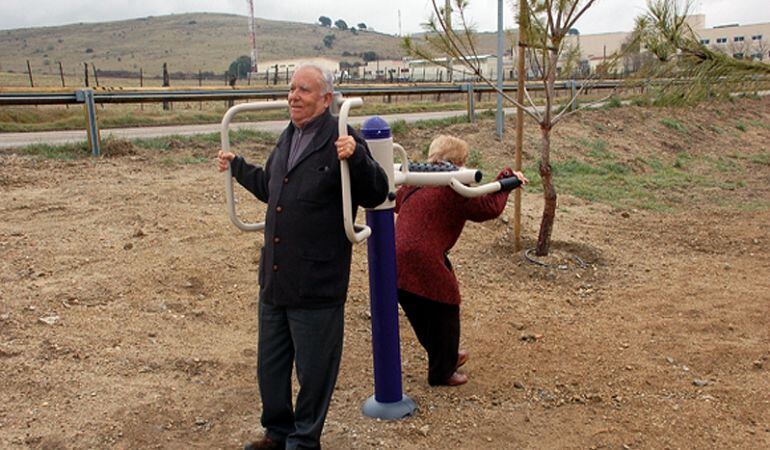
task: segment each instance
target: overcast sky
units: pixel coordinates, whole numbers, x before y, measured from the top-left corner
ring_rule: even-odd
[[[58,25],[82,22],[101,22],[188,12],[224,12],[244,15],[248,14],[247,0],[0,0],[0,29],[8,29]],[[341,18],[351,26],[362,22],[378,31],[396,35],[399,31],[399,10],[403,34],[422,31],[420,24],[426,21],[432,11],[430,0],[292,0],[280,1],[254,0],[255,14],[259,18],[315,23],[320,15],[329,16],[333,21]],[[596,5],[578,22],[577,27],[583,34],[631,30],[634,17],[645,11],[646,0],[597,0]],[[770,22],[770,0],[702,0],[694,2],[694,11],[706,14],[706,27],[729,23],[753,23]],[[470,16],[480,31],[494,31],[497,25],[497,0],[470,0]],[[504,24],[506,28],[512,27],[515,0],[504,0]]]

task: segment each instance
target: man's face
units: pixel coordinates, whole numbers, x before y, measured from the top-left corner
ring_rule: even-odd
[[[289,88],[288,98],[290,110],[290,117],[296,126],[302,127],[315,118],[322,114],[331,103],[332,93],[322,94],[322,73],[311,67],[306,67],[299,70],[293,75]]]

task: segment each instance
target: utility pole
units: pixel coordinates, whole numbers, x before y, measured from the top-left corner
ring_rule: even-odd
[[[517,64],[518,68],[517,93],[517,102],[523,106],[526,75],[525,66],[525,48],[526,44],[524,41],[525,31],[528,27],[528,8],[526,0],[519,0],[519,11]],[[521,171],[522,162],[523,140],[523,128],[524,112],[521,106],[517,107],[516,126],[516,142],[514,167],[516,171]],[[521,190],[517,188],[514,192],[514,228],[515,250],[518,251],[521,249]]]
[[[448,34],[452,32],[451,14],[452,10],[451,5],[451,0],[445,0],[445,11],[444,9],[445,17],[445,21]],[[450,84],[453,80],[452,59],[451,54],[447,53],[447,80]]]
[[[258,71],[257,57],[256,36],[256,25],[255,21],[253,0],[247,0],[249,7],[250,14],[249,19],[249,34],[251,50],[251,67],[250,72],[256,74]]]
[[[502,141],[503,137],[504,123],[503,98],[502,94],[503,82],[503,0],[498,0],[498,14],[497,23],[498,27],[497,34],[497,86],[498,90],[497,99],[496,124],[496,132],[498,139]]]

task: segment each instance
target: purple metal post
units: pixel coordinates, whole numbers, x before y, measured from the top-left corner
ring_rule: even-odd
[[[382,118],[374,117],[364,122],[361,130],[373,156],[388,174],[391,193],[385,203],[366,212],[367,222],[372,231],[367,243],[370,284],[373,360],[374,366],[375,394],[364,403],[362,410],[365,416],[383,419],[400,419],[412,415],[416,409],[415,402],[402,393],[400,346],[398,318],[396,257],[395,252],[394,200],[393,143],[389,125]]]
[[[373,356],[374,360],[375,398],[378,402],[390,403],[400,401],[402,397],[402,387],[396,279],[396,266],[394,232],[394,216],[393,209],[368,211],[366,215],[367,224],[371,227],[372,233],[367,242],[371,303]]]

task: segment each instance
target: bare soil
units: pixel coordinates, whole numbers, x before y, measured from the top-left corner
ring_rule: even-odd
[[[401,325],[404,390],[419,406],[416,416],[391,423],[363,417],[359,407],[373,392],[366,246],[356,246],[348,301],[343,365],[322,441],[326,448],[770,448],[770,167],[770,100],[743,100],[736,103],[685,110],[626,108],[587,112],[574,116],[554,133],[555,158],[581,157],[578,138],[600,138],[631,164],[635,158],[656,156],[666,161],[682,151],[706,160],[737,151],[747,156],[739,168],[712,176],[741,178],[738,188],[699,187],[658,193],[681,200],[663,211],[614,206],[560,194],[550,268],[530,263],[513,247],[513,198],[503,218],[481,224],[469,224],[452,255],[463,293],[462,344],[472,355],[463,370],[471,382],[456,388],[430,388],[426,381],[426,359],[403,315]],[[224,206],[224,182],[211,163],[196,163],[196,157],[213,157],[214,148],[177,148],[159,154],[130,148],[100,159],[52,160],[0,154],[0,448],[235,448],[260,435],[260,404],[255,378],[257,267],[262,235],[240,233],[230,224]],[[511,147],[492,140],[494,122],[450,126],[446,132],[467,137],[480,152],[489,175],[512,161]],[[523,235],[526,248],[536,239],[542,201],[538,193],[523,193]],[[417,157],[437,130],[411,129],[400,141]],[[252,221],[260,219],[264,207],[239,190],[241,216]],[[537,129],[529,125],[525,163],[537,160]],[[660,124],[664,117],[675,117],[691,131],[684,134]],[[265,160],[267,146],[239,150],[255,161]]]

